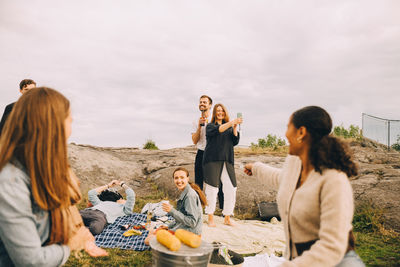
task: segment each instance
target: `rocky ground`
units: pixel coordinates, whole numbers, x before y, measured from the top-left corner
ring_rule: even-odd
[[[106,183],[114,179],[120,179],[125,181],[136,191],[138,198],[154,192],[152,187],[154,183],[167,192],[171,199],[177,198],[178,193],[172,181],[172,171],[179,166],[185,166],[193,177],[194,173],[193,167],[196,150],[192,147],[179,148],[164,150],[145,150],[134,148],[106,148],[83,145],[69,144],[69,157],[73,168],[80,179],[82,191],[85,192],[89,189]],[[400,232],[400,153],[395,151],[387,151],[385,147],[369,141],[363,141],[350,143],[360,168],[359,175],[351,179],[357,206],[366,202],[371,202],[384,210],[386,226]],[[257,210],[256,204],[262,201],[274,201],[277,194],[268,188],[245,175],[242,170],[245,163],[259,161],[278,167],[282,166],[285,157],[266,153],[242,153],[236,153],[235,166],[238,181],[237,202],[238,213],[256,214]]]

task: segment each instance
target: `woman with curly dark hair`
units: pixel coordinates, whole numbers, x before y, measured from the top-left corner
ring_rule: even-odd
[[[357,175],[357,167],[353,160],[348,147],[337,138],[330,135],[332,128],[332,122],[328,113],[322,108],[315,106],[307,106],[293,113],[289,121],[286,134],[289,144],[289,154],[286,159],[283,169],[274,168],[259,162],[245,164],[245,173],[254,176],[271,187],[278,190],[277,201],[280,215],[283,221],[287,247],[285,253],[286,260],[281,266],[365,266],[354,251],[354,238],[352,232],[352,222],[354,209],[352,188],[348,178]]]

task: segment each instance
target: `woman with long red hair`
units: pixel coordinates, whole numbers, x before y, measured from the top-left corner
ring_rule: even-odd
[[[84,249],[92,256],[107,256],[107,252],[94,244],[94,239],[89,230],[85,228],[74,204],[81,200],[77,179],[69,167],[67,155],[67,140],[71,133],[71,118],[69,101],[60,93],[50,88],[41,87],[32,89],[22,96],[15,105],[6,123],[0,139],[0,201],[1,205],[0,214],[0,266],[61,266],[67,261],[71,251],[77,251]]]

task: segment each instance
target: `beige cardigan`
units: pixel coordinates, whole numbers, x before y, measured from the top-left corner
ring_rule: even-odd
[[[311,171],[306,181],[296,191],[296,187],[300,174],[302,165],[299,157],[288,155],[282,169],[274,168],[259,162],[254,163],[252,170],[254,176],[272,189],[278,190],[277,199],[279,212],[283,222],[286,240],[286,250],[284,255],[288,260],[292,254],[293,260],[284,262],[282,266],[334,266],[342,260],[347,249],[349,232],[352,228],[352,221],[354,209],[352,188],[346,174],[333,169],[324,170],[322,175],[314,170]],[[302,255],[298,257],[294,244],[317,240],[308,251],[304,251]]]

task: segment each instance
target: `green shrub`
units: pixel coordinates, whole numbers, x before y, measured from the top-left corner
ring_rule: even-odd
[[[257,144],[253,143],[251,143],[251,147],[252,149],[263,148],[273,148],[271,149],[276,150],[280,147],[286,146],[286,141],[283,139],[276,136],[277,135],[268,134],[266,138],[262,138],[258,139],[258,143]]]
[[[143,149],[154,150],[159,150],[159,148],[158,148],[153,140],[149,139],[150,140],[146,140],[148,141],[144,144]]]
[[[395,144],[391,145],[391,148],[397,151],[400,151],[400,134],[397,139],[397,142]]]
[[[397,151],[400,151],[400,143],[396,143],[391,146],[392,148],[393,149]]]
[[[384,229],[383,225],[384,219],[383,214],[383,210],[375,207],[372,203],[364,203],[356,208],[353,219],[353,227],[355,231],[366,232],[379,232]]]
[[[363,139],[362,132],[359,126],[351,125],[350,125],[348,129],[344,128],[342,124],[341,126],[335,126],[333,130],[333,134],[338,137],[341,137],[346,139],[349,138],[353,138],[359,140]]]

